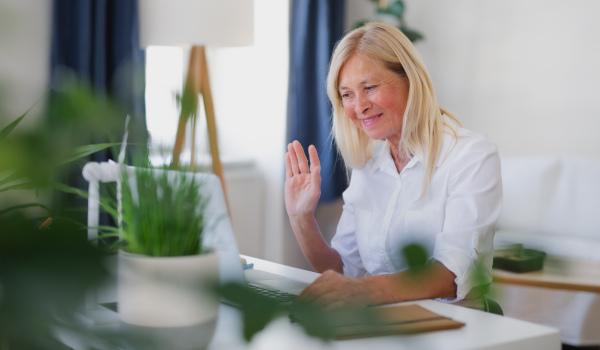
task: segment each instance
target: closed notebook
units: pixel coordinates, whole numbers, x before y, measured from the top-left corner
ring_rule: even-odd
[[[348,317],[334,327],[334,337],[337,339],[347,339],[388,335],[401,334],[409,334],[454,329],[462,327],[466,324],[438,314],[437,314],[418,305],[398,305],[396,306],[381,307],[368,309],[368,313],[367,317],[363,314],[359,317]]]

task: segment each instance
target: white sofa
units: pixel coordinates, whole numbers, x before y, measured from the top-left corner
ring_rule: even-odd
[[[522,243],[524,247],[541,250],[551,255],[596,261],[600,261],[600,158],[567,156],[502,157],[502,174],[504,193],[504,203],[495,238],[496,244],[511,243]],[[585,292],[575,292],[501,284],[495,284],[494,297],[500,304],[507,316],[560,328],[563,342],[572,345],[600,345],[600,294]]]

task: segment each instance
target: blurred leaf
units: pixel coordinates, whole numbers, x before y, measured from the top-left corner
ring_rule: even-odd
[[[17,174],[19,173],[14,173],[1,180],[0,181],[0,186],[4,185],[11,182],[15,181],[22,178],[24,176]]]
[[[88,289],[104,280],[108,275],[102,264],[102,255],[86,241],[85,232],[65,221],[54,222],[52,230],[40,230],[33,226],[28,219],[18,215],[0,216],[0,279],[2,287],[0,297],[0,333],[10,345],[10,349],[53,349],[58,344],[52,335],[53,327],[60,321],[67,322],[73,318],[74,312]]]
[[[46,93],[36,101],[24,114],[19,117],[14,121],[5,127],[1,130],[0,131],[0,140],[5,139],[8,135],[21,121],[46,95]]]
[[[0,188],[0,193],[3,192],[10,190],[29,190],[34,189],[37,187],[31,182],[23,182],[25,183],[21,183]]]
[[[348,308],[341,310],[329,310],[322,305],[311,303],[295,302],[290,305],[282,305],[255,292],[243,285],[233,283],[218,288],[220,296],[238,306],[242,313],[244,340],[249,341],[272,321],[281,316],[288,315],[291,321],[299,324],[308,335],[329,341],[335,337],[337,328],[343,325],[354,324],[377,325],[376,314],[369,308]]]
[[[95,153],[102,150],[115,146],[119,146],[121,143],[103,143],[101,144],[97,144],[87,145],[76,147],[74,151],[72,156],[66,159],[59,164],[62,165],[82,158]]]
[[[406,27],[401,27],[400,29],[407,37],[413,43],[418,41],[424,39],[424,36],[420,33],[414,30],[410,29]]]
[[[1,130],[0,131],[0,140],[3,139],[5,139],[8,135],[21,121],[27,114],[31,108],[27,111],[27,112],[5,127]]]
[[[402,20],[402,17],[404,13],[405,7],[403,1],[394,1],[393,3],[389,4],[388,4],[387,8],[378,8],[377,12],[380,13],[384,14],[388,14],[396,16],[399,20]]]
[[[49,207],[40,203],[27,203],[25,204],[17,205],[4,209],[0,211],[0,216],[16,210],[32,207],[38,207],[42,208],[46,210],[49,216],[53,216],[52,211]]]
[[[402,252],[409,269],[413,269],[423,267],[427,264],[428,254],[424,247],[418,244],[413,243],[407,245],[403,247]]]
[[[245,286],[237,283],[231,283],[217,289],[221,296],[239,306],[242,312],[243,328],[243,336],[246,341],[250,341],[254,335],[266,327],[266,325],[277,317],[283,315],[285,310],[283,306],[252,291]]]
[[[72,186],[71,186],[56,182],[54,185],[55,188],[66,193],[69,193],[74,194],[80,196],[85,199],[89,199],[88,192],[79,189]]]
[[[322,305],[303,303],[293,303],[290,309],[290,317],[292,321],[298,323],[308,335],[319,338],[323,340],[329,340],[333,339],[335,333],[334,328],[339,322],[339,311],[328,311]]]
[[[369,24],[369,20],[361,20],[357,22],[352,26],[351,30],[352,30],[365,26],[368,22]]]
[[[87,191],[84,191],[75,187],[67,185],[57,182],[56,181],[53,185],[54,188],[65,193],[73,194],[85,199],[89,198]],[[117,216],[117,211],[114,205],[111,205],[106,198],[100,197],[100,207],[115,219]]]

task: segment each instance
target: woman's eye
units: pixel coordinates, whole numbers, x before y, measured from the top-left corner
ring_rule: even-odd
[[[345,93],[341,95],[342,99],[347,99],[351,96],[350,95],[349,93]]]
[[[375,86],[366,86],[365,89],[367,91],[371,91],[375,89],[377,87]]]

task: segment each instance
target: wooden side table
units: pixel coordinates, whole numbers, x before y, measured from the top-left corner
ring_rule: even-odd
[[[493,269],[492,275],[494,283],[501,283],[544,288],[585,292],[600,293],[600,262],[563,257],[555,256],[547,256],[542,270],[523,273],[516,273],[497,269]]]

